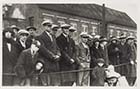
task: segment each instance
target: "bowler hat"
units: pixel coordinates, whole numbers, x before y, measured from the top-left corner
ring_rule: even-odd
[[[30,34],[27,30],[23,29],[19,30],[18,33],[20,35],[25,34],[29,35]]]

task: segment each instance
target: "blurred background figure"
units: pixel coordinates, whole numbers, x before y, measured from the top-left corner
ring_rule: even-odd
[[[3,73],[8,73],[9,74],[14,73],[14,68],[17,61],[18,54],[17,49],[15,46],[15,40],[14,42],[13,37],[15,34],[11,28],[5,28],[3,31],[3,47],[2,45],[3,49],[3,65],[2,63],[3,67],[3,71],[2,69]],[[4,75],[2,77],[2,82],[3,80],[2,85],[7,86],[12,86],[13,84],[13,82],[14,76]]]
[[[15,42],[18,38],[18,31],[21,29],[15,25],[11,25],[11,29],[13,30],[14,34],[13,38]]]

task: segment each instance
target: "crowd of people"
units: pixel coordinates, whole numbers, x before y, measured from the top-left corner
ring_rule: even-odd
[[[37,29],[33,26],[29,26],[25,29],[21,29],[14,25],[8,27],[3,30],[3,70],[2,85],[5,86],[75,86],[73,85],[80,86],[118,86],[122,83],[119,84],[120,80],[124,80],[126,82],[125,86],[134,86],[136,79],[136,66],[137,62],[136,57],[136,52],[137,48],[136,39],[134,36],[130,36],[126,37],[123,33],[119,38],[114,36],[109,39],[99,35],[92,35],[86,32],[81,32],[79,36],[80,41],[77,45],[72,37],[74,33],[77,29],[70,25],[66,23],[59,25],[54,24],[52,20],[48,19],[41,23],[44,30],[39,36],[35,35]],[[57,30],[61,28],[62,33],[57,37],[56,36]]]

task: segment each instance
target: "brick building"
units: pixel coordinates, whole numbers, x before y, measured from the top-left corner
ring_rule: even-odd
[[[9,26],[13,24],[15,24],[22,28],[24,28],[29,25],[33,25],[33,26],[37,27],[37,34],[39,34],[43,31],[42,28],[41,23],[43,20],[48,18],[53,20],[56,24],[68,23],[72,25],[77,28],[77,32],[76,30],[74,38],[76,40],[80,37],[78,37],[81,32],[84,31],[91,33],[100,34],[102,33],[101,27],[102,19],[102,6],[94,4],[12,4],[9,8],[6,15],[4,16],[3,21],[4,22],[3,27]],[[107,33],[106,34],[108,38],[112,36],[118,36],[122,33],[126,34],[127,35],[132,35],[136,36],[137,30],[137,26],[135,22],[124,12],[119,11],[105,7],[105,13],[106,29]],[[58,35],[60,34],[58,31]]]

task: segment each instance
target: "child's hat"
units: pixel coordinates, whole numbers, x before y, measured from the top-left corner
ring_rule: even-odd
[[[97,58],[97,63],[104,63],[105,62],[103,58],[99,58],[98,60]]]

